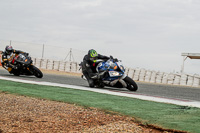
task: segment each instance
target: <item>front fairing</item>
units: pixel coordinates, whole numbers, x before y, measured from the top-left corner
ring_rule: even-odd
[[[107,75],[105,76],[103,80],[114,81],[112,80],[118,79],[122,77],[123,77],[125,69],[124,68],[121,62],[113,62],[113,60],[109,60],[105,62],[100,62],[97,67],[97,72],[100,72],[98,73],[102,72],[107,71]]]
[[[124,73],[117,71],[110,71],[108,72],[109,76],[106,78],[104,79],[110,81],[111,81],[121,78],[124,74]],[[113,74],[114,73],[116,74]]]
[[[15,58],[16,62],[26,65],[28,65],[32,63],[31,57],[30,56],[26,56],[22,54],[19,55]]]

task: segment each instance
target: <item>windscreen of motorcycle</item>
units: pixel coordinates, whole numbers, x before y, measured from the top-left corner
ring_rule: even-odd
[[[25,61],[26,57],[22,54],[19,54],[18,58],[16,59],[19,61]]]
[[[109,69],[113,69],[114,70],[118,68],[117,64],[112,61],[113,60],[109,60],[106,62],[106,66],[107,65]]]
[[[96,70],[98,72],[106,71],[106,70],[110,68],[110,62],[108,61],[106,62],[101,62],[97,65]]]
[[[117,64],[122,72],[125,72],[125,69],[122,63],[121,62],[117,62]]]
[[[111,62],[110,65],[110,69],[115,69],[113,70],[117,69],[117,65],[115,63]]]

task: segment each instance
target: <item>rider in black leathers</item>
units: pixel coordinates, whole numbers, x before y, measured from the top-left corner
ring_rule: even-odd
[[[84,75],[88,81],[90,87],[94,87],[94,77],[98,77],[98,75],[96,69],[97,64],[96,61],[98,59],[102,59],[106,61],[111,58],[108,57],[100,54],[96,54],[98,53],[93,49],[91,49],[87,52],[89,53],[85,55],[83,59],[82,66],[82,71]]]
[[[2,62],[1,62],[3,67],[9,71],[11,74],[12,70],[13,69],[17,69],[17,68],[12,62],[12,61],[14,58],[15,57],[20,53],[25,53],[25,52],[18,50],[13,49],[13,47],[11,46],[6,46],[5,50],[2,55]],[[26,54],[28,54],[27,52]]]

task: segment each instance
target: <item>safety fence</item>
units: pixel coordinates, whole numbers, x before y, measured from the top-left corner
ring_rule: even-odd
[[[126,72],[126,74],[134,80],[136,81],[140,81],[152,83],[166,84],[175,85],[180,85],[194,87],[200,87],[200,76],[198,75],[192,75],[181,73],[171,73],[159,72],[148,70],[138,68],[134,69],[132,68],[128,68]]]
[[[75,62],[65,61],[57,61],[50,59],[46,59],[32,58],[33,62],[33,66],[34,65],[39,68],[49,70],[53,70],[66,72],[81,73],[79,63]]]
[[[180,85],[194,87],[200,87],[200,76],[198,75],[192,75],[177,73],[170,73],[160,72],[148,70],[137,68],[136,69],[130,68],[126,68],[126,74],[131,78],[136,81],[139,81],[151,83],[165,84],[176,85]],[[81,73],[79,63],[75,62],[63,61],[57,61],[46,59],[33,58],[33,62],[35,66],[42,69],[53,70],[67,72]]]

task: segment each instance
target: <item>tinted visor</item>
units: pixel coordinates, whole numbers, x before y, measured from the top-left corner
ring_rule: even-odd
[[[7,50],[6,53],[10,55],[13,51],[11,50]]]

